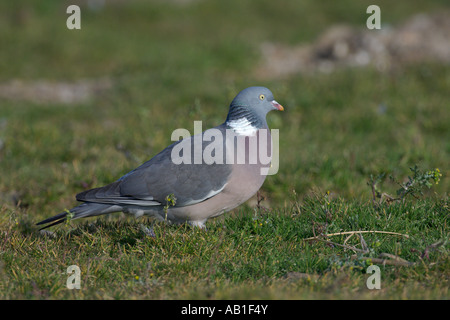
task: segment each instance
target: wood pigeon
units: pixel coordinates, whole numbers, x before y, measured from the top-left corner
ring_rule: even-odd
[[[84,191],[76,195],[76,200],[84,203],[74,208],[42,221],[38,225],[52,223],[42,229],[61,223],[67,220],[119,212],[133,214],[137,217],[144,215],[155,217],[160,220],[178,223],[186,223],[203,228],[207,218],[215,217],[235,208],[249,199],[261,188],[271,164],[272,140],[266,120],[267,113],[272,110],[285,110],[275,99],[271,91],[263,87],[250,87],[240,92],[231,102],[226,120],[223,124],[196,135],[186,137],[170,145],[154,157],[112,183],[105,186]]]

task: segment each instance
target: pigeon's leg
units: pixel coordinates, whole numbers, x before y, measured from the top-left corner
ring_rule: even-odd
[[[154,238],[156,237],[155,232],[154,234],[153,226],[148,227],[143,224],[140,224],[140,228],[143,233],[147,236]]]
[[[194,227],[197,227],[203,230],[207,231],[206,224],[205,226],[206,219],[204,220],[188,221],[189,224]]]
[[[146,224],[142,223],[140,223],[140,230],[147,236],[154,238],[156,237],[153,227],[154,223],[150,223],[149,219],[145,222],[149,222],[148,225],[148,227]]]

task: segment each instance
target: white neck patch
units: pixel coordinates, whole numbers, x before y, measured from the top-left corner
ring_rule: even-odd
[[[244,117],[236,120],[227,121],[227,124],[233,131],[239,135],[251,136],[255,135],[258,129],[256,127],[252,126],[251,122],[247,120],[248,119]]]

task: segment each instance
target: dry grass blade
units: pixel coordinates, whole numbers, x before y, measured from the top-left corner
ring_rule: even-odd
[[[343,247],[343,248],[355,251],[355,252],[368,253],[368,250],[365,250],[359,249],[355,247],[350,246],[338,243],[328,240],[319,238],[315,238],[310,240],[315,240],[327,243],[333,245]]]
[[[361,246],[363,250],[367,251],[369,250],[368,246],[361,233],[358,233],[358,235],[360,239]]]
[[[379,258],[386,258],[391,259],[397,261],[406,263],[410,264],[412,263],[396,255],[387,253],[381,253],[379,256]]]
[[[370,233],[377,233],[393,235],[401,236],[407,238],[409,238],[409,236],[410,235],[393,232],[386,231],[370,230],[361,230],[357,231],[350,231],[342,232],[327,234],[324,236],[329,237],[341,235],[350,235],[350,236],[346,238],[345,242],[347,242],[349,238],[355,234]],[[303,239],[304,241],[317,240],[317,237],[311,237]]]
[[[386,255],[389,256],[394,256],[397,258],[391,259],[376,258],[366,257],[358,257],[354,255],[350,258],[353,260],[360,259],[362,260],[369,261],[374,264],[384,265],[403,266],[411,266],[415,264],[400,258],[394,255],[389,254],[381,254],[380,257],[384,255],[386,258]]]
[[[442,246],[445,242],[444,240],[440,240],[426,247],[424,251],[421,255],[420,257],[422,260],[425,256],[428,260],[429,256],[429,252],[432,251],[436,250],[438,247]]]

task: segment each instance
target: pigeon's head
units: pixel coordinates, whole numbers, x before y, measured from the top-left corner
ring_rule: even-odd
[[[247,119],[247,121],[251,122],[253,126],[260,128],[266,125],[266,115],[269,111],[274,110],[284,111],[284,109],[274,98],[272,92],[268,89],[264,87],[250,87],[243,90],[235,97],[231,103],[227,119],[227,122]]]

